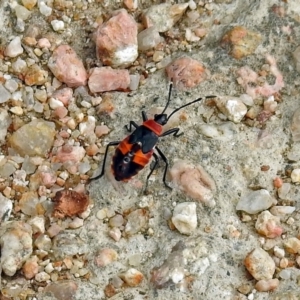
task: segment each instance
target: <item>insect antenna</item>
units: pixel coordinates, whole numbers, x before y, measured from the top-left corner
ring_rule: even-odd
[[[169,90],[168,97],[166,105],[164,109],[161,113],[161,114],[165,114],[164,113],[166,110],[169,104],[171,99],[171,96],[173,84],[172,78],[169,86]]]
[[[195,103],[198,102],[199,102],[203,99],[208,99],[215,98],[217,97],[212,95],[210,96],[202,97],[197,99],[193,101],[183,105],[178,108],[176,108],[167,118],[167,122],[170,119],[173,114],[185,107]]]

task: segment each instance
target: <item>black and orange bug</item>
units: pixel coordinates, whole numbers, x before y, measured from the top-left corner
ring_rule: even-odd
[[[133,127],[136,129],[122,141],[114,141],[107,144],[101,173],[97,176],[89,180],[95,180],[101,178],[104,174],[105,170],[105,166],[109,148],[112,146],[117,146],[115,153],[112,159],[112,171],[114,176],[117,181],[122,181],[126,182],[134,176],[145,167],[153,156],[155,160],[154,164],[151,168],[149,175],[147,177],[147,183],[158,162],[158,155],[161,157],[165,164],[165,167],[163,177],[163,181],[166,187],[171,188],[166,182],[166,176],[169,164],[167,158],[163,153],[156,145],[160,137],[161,138],[173,134],[173,136],[177,137],[184,133],[178,134],[180,128],[173,128],[162,133],[164,125],[168,122],[172,115],[181,109],[202,100],[203,98],[199,98],[193,101],[183,105],[178,108],[174,109],[172,113],[168,115],[165,112],[169,105],[171,97],[173,83],[170,82],[168,98],[166,105],[161,113],[154,116],[154,119],[148,119],[145,111],[142,111],[143,124],[139,126],[135,121],[130,121],[129,125],[125,126],[128,131],[131,132]],[[217,96],[207,96],[205,98],[214,98]],[[154,151],[158,153],[157,155]]]

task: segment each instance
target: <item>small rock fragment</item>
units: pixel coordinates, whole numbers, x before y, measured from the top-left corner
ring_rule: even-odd
[[[241,198],[238,203],[236,209],[244,211],[250,214],[255,214],[262,211],[267,209],[272,206],[275,202],[275,199],[271,196],[267,190],[263,189],[255,191],[254,191],[249,194],[242,197]]]
[[[292,182],[297,183],[299,183],[300,181],[300,169],[294,169],[291,174],[291,176]]]
[[[118,255],[116,251],[114,249],[108,248],[103,248],[105,249],[101,249],[96,255],[94,261],[96,266],[100,267],[104,267],[116,260],[118,259]]]
[[[16,131],[12,135],[9,139],[9,143],[14,150],[22,156],[46,156],[48,152],[52,146],[54,141],[55,131],[55,124],[51,122],[45,121],[41,119],[36,119],[21,127]]]
[[[139,51],[146,51],[156,47],[163,39],[159,34],[159,33],[155,26],[153,26],[151,27],[146,29],[140,32],[137,37],[138,41],[138,47]]]
[[[11,40],[10,42],[7,46],[4,52],[5,55],[9,57],[16,57],[21,54],[22,54],[24,50],[23,49],[21,43],[21,38],[18,36]]]
[[[63,145],[65,146],[59,147],[59,148],[56,154],[53,158],[53,162],[62,162],[60,163],[69,162],[67,161],[75,163],[80,162],[83,158],[85,154],[85,151],[83,147],[79,146]]]
[[[52,294],[56,299],[63,300],[73,299],[75,296],[78,286],[76,282],[71,280],[67,280],[63,281],[64,280],[49,284],[48,284],[45,288],[42,295],[40,295],[40,299],[43,299],[47,297],[47,295]]]
[[[11,97],[12,96],[10,92],[1,84],[0,85],[0,104],[7,102]],[[2,113],[1,113],[2,115],[4,114]]]
[[[286,251],[292,254],[300,254],[300,241],[299,239],[295,237],[291,237],[283,241],[284,249],[285,247]]]
[[[87,195],[76,192],[72,190],[64,190],[56,193],[55,197],[51,200],[54,202],[54,207],[53,216],[55,217],[62,218],[66,216],[70,217],[83,212],[86,210],[89,204],[89,199]]]
[[[25,263],[22,268],[24,275],[26,279],[32,279],[38,273],[39,269],[38,260],[37,256],[32,256],[34,257],[29,258]]]
[[[87,79],[87,73],[84,67],[82,62],[79,58],[74,50],[68,45],[59,45],[54,51],[48,62],[48,66],[56,78],[60,81],[66,83],[70,87],[77,87],[81,86],[86,85]]]
[[[119,275],[119,276],[128,286],[133,287],[138,286],[142,281],[144,277],[142,273],[136,269],[134,268],[130,268],[124,273]]]
[[[268,238],[275,238],[281,235],[283,231],[283,230],[280,226],[280,218],[273,215],[268,211],[262,211],[264,212],[260,213],[256,222],[255,227],[258,233],[263,235],[267,237]]]
[[[92,93],[104,92],[109,91],[119,90],[123,90],[123,91],[128,89],[130,84],[130,78],[128,70],[123,70],[119,69],[117,70],[110,67],[102,67],[96,68],[91,69],[89,78],[88,83],[89,88]]]
[[[175,86],[180,89],[190,88],[194,87],[203,81],[206,77],[206,71],[203,65],[199,62],[189,57],[183,57],[176,59],[172,62],[166,67],[166,72],[169,80],[173,80]]]
[[[215,206],[215,202],[213,199],[216,188],[215,182],[213,180],[210,176],[200,165],[196,166],[193,165],[189,162],[181,160],[178,160],[173,166],[170,170],[170,174],[172,179],[172,182],[179,187],[179,189],[186,193],[190,197],[206,205],[211,207]]]
[[[183,234],[189,235],[193,233],[197,226],[197,222],[196,205],[194,202],[185,202],[177,205],[174,210],[173,214],[172,221],[178,231]]]
[[[114,14],[109,20],[98,27],[96,34],[96,49],[97,55],[104,65],[107,65],[115,67],[125,67],[134,62],[138,55],[137,34],[137,25],[134,19],[129,15],[125,9],[121,9]]]
[[[290,206],[275,206],[271,207],[270,211],[274,216],[278,216],[281,217],[286,215],[289,214],[293,213],[295,211],[296,207]]]
[[[1,255],[0,266],[5,274],[9,276],[13,276],[16,272],[18,270],[22,267],[23,263],[27,261],[30,256],[32,252],[32,231],[30,225],[27,224],[21,221],[14,221],[1,225],[0,236]]]
[[[152,26],[156,26],[157,30],[160,32],[165,32],[171,29],[174,25],[182,16],[185,12],[189,4],[187,3],[178,4],[172,5],[169,3],[160,3],[162,4],[154,5],[150,6],[144,14],[143,17],[143,22],[145,27],[148,28]]]
[[[275,271],[275,264],[273,260],[267,252],[261,248],[257,248],[253,250],[247,255],[247,256],[244,261],[244,264],[247,269],[252,276],[257,280],[265,280],[272,279],[273,275]]]
[[[254,52],[260,43],[262,38],[260,34],[241,26],[236,26],[227,32],[224,36],[221,41],[221,46],[224,48],[229,48],[228,51],[231,56],[237,59],[240,59],[250,55]]]
[[[48,77],[48,72],[42,69],[36,64],[34,64],[27,69],[25,76],[25,83],[30,86],[35,85],[42,85],[47,81]]]
[[[125,228],[125,233],[128,235],[133,235],[137,233],[144,228],[147,224],[149,218],[149,214],[148,210],[144,209],[138,209],[133,211],[126,217],[127,221]]]
[[[239,123],[247,113],[247,108],[245,104],[239,98],[231,97],[217,97],[214,102],[215,102],[217,106],[220,110],[227,118],[235,123]]]
[[[8,220],[11,214],[12,209],[13,205],[11,200],[2,195],[2,193],[0,193],[0,225],[3,222]]]
[[[279,281],[276,277],[275,279],[263,280],[259,280],[255,285],[255,289],[260,292],[266,292],[271,291],[275,289],[279,286]]]

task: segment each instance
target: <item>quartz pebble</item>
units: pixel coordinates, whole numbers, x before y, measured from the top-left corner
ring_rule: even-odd
[[[24,275],[26,279],[31,279],[35,277],[35,276],[38,272],[39,271],[38,258],[37,256],[32,256],[26,261],[22,268]]]
[[[50,280],[50,275],[43,271],[41,272],[36,274],[35,276],[35,280],[38,282],[44,282]]]
[[[9,126],[11,123],[11,118],[6,109],[2,108],[0,108],[0,144],[5,141],[6,133],[7,135],[7,130]],[[0,104],[1,102],[1,86],[0,84]]]
[[[295,254],[300,254],[300,241],[299,239],[295,237],[291,237],[283,241],[283,244],[285,249],[288,253]]]
[[[157,26],[156,27],[159,32],[165,32],[171,29],[177,21],[179,21],[182,16],[185,12],[189,4],[187,3],[171,5],[170,3],[162,3],[157,5],[153,5],[148,8],[143,15],[143,22],[146,28],[153,26]]]
[[[266,292],[271,291],[275,289],[279,286],[279,281],[276,277],[275,279],[261,280],[258,281],[255,285],[255,289],[260,292]]]
[[[33,233],[33,234],[40,233],[44,233],[45,231],[45,218],[42,216],[35,216],[28,220],[28,224],[31,225]]]
[[[12,201],[4,196],[1,192],[0,195],[0,225],[3,221],[7,221],[9,218],[10,217],[13,205],[12,206]]]
[[[5,55],[9,57],[16,57],[23,53],[24,50],[23,49],[21,43],[21,39],[18,35],[17,37],[13,38],[9,44],[7,46],[4,52]]]
[[[146,29],[140,32],[137,37],[138,41],[138,47],[139,51],[146,51],[156,47],[159,43],[163,41],[162,37],[160,36],[158,31],[155,26],[153,26],[151,27]]]
[[[255,227],[258,233],[263,235],[267,237],[268,238],[275,238],[281,235],[283,231],[283,230],[280,225],[280,218],[271,214],[269,211],[263,211],[263,212],[259,214],[256,222]]]
[[[96,255],[94,261],[96,266],[100,267],[104,267],[116,260],[118,259],[118,255],[116,251],[114,249],[108,248],[103,248],[105,249],[101,249]]]
[[[11,97],[11,93],[1,84],[0,85],[0,104],[3,103],[7,102]]]
[[[294,169],[291,174],[291,176],[292,182],[296,183],[300,183],[300,169]]]
[[[94,93],[110,91],[119,90],[125,90],[129,88],[130,82],[130,78],[128,70],[114,69],[110,67],[101,67],[99,68],[94,68],[90,70],[90,76],[88,81],[88,85],[91,92]]]
[[[177,160],[173,166],[170,170],[172,181],[178,188],[184,192],[190,197],[210,207],[215,207],[215,202],[213,198],[216,190],[216,186],[215,183],[208,173],[199,165],[195,166],[189,162],[181,160]]]
[[[217,106],[220,110],[229,120],[234,122],[235,123],[239,123],[247,113],[247,108],[245,104],[239,98],[231,97],[218,97],[214,99]]]
[[[204,66],[200,62],[189,57],[182,57],[177,59],[176,59],[169,64],[166,68],[166,72],[169,80],[173,80],[175,86],[180,89],[191,88],[195,87],[203,81],[206,77],[206,70]]]
[[[189,235],[193,233],[197,226],[197,222],[196,205],[194,202],[185,202],[177,205],[174,210],[173,213],[172,221],[174,225],[179,232],[183,234]]]
[[[238,203],[236,209],[244,211],[250,214],[255,214],[262,211],[267,209],[272,206],[275,202],[275,199],[271,196],[267,190],[263,189],[255,191],[254,191],[242,197],[241,198]]]
[[[96,32],[96,49],[97,55],[104,65],[107,65],[115,67],[125,67],[134,62],[138,55],[137,34],[137,25],[134,19],[129,15],[125,9],[121,9],[114,14],[108,21],[99,26]]]
[[[294,212],[296,208],[292,206],[274,206],[272,207],[271,207],[270,211],[274,216],[278,216],[281,217]]]
[[[273,250],[274,251],[274,255],[279,258],[283,258],[285,256],[285,252],[284,249],[281,248],[277,246],[275,246]]]
[[[128,286],[133,287],[137,286],[141,283],[144,278],[143,274],[141,272],[134,268],[131,268],[126,271],[126,272],[119,275],[119,276]]]
[[[52,20],[51,23],[52,27],[54,31],[60,31],[64,30],[65,25],[63,21],[59,20]]]
[[[108,235],[109,233],[109,236],[117,242],[121,239],[122,234],[120,229],[118,228],[111,228],[113,229],[109,230]]]
[[[275,264],[273,260],[267,252],[261,248],[257,248],[253,250],[247,255],[247,256],[244,261],[244,264],[247,269],[252,276],[257,280],[265,280],[272,279],[273,275],[275,271]]]
[[[17,270],[21,268],[23,264],[30,256],[32,252],[32,231],[31,226],[21,221],[13,221],[5,224],[1,224],[0,239],[1,253],[1,257],[0,266],[5,274],[9,276],[13,276]]]
[[[133,211],[126,217],[127,221],[125,228],[125,231],[126,235],[133,235],[137,233],[144,228],[147,224],[149,216],[148,217],[149,212],[145,209],[138,209]]]
[[[87,73],[84,67],[82,62],[73,49],[68,45],[59,45],[54,51],[48,62],[48,66],[56,78],[60,81],[66,83],[70,87],[77,87],[81,86],[86,85],[87,79]]]
[[[13,133],[9,140],[11,147],[18,153],[23,156],[27,155],[30,156],[46,156],[48,152],[52,146],[54,141],[55,131],[55,127],[54,123],[42,120],[43,119],[36,119],[23,126]]]

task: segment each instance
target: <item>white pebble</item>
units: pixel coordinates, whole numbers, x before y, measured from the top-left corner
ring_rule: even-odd
[[[11,95],[7,90],[1,83],[0,85],[0,104],[3,103],[7,102],[11,97]]]
[[[291,270],[287,269],[282,270],[279,274],[279,277],[286,280],[290,279],[291,274]]]
[[[15,11],[17,18],[18,18],[25,21],[26,20],[27,20],[31,13],[31,12],[24,7],[25,6],[20,5],[16,5],[15,10]]]
[[[62,102],[55,98],[51,97],[49,101],[49,105],[52,109],[56,109],[56,108],[64,106]]]
[[[64,22],[60,20],[52,20],[51,23],[52,27],[54,31],[60,31],[64,30]]]
[[[197,225],[196,204],[193,202],[185,202],[177,205],[174,209],[172,220],[173,223],[176,228],[180,233],[189,235],[190,234],[196,229]]]
[[[23,111],[22,107],[18,106],[14,107],[13,107],[9,109],[12,113],[19,116],[23,115]]]
[[[18,85],[17,81],[13,79],[10,79],[6,81],[4,85],[7,90],[12,93],[14,92],[18,89]]]
[[[52,12],[52,8],[46,5],[45,3],[41,1],[40,3],[39,1],[39,9],[41,14],[45,16],[50,16]]]
[[[292,182],[297,183],[299,183],[300,181],[300,169],[294,169],[291,174],[291,176]]]
[[[21,40],[19,36],[17,36],[9,43],[5,50],[5,55],[11,57],[16,57],[21,54],[22,54],[24,50],[23,49],[21,45]]]
[[[45,272],[41,272],[35,275],[35,280],[39,282],[44,282],[50,280],[50,275]]]
[[[285,255],[285,250],[277,246],[275,246],[273,252],[274,250],[274,255],[279,258],[283,258]]]

